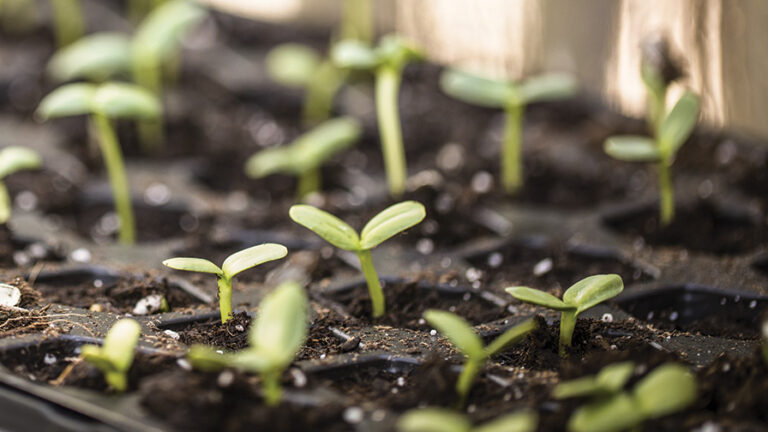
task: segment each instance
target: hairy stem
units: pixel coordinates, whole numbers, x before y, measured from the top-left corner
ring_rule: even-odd
[[[231,318],[232,312],[232,284],[231,280],[224,277],[218,277],[218,292],[221,322],[226,323]]]
[[[321,171],[319,167],[310,169],[299,175],[298,179],[296,197],[299,202],[308,195],[315,192],[319,191],[321,187]]]
[[[672,221],[674,217],[674,190],[671,175],[671,171],[670,166],[663,160],[657,163],[659,189],[660,197],[660,223],[662,227],[668,226]]]
[[[130,192],[121,150],[113,127],[109,119],[101,113],[96,113],[91,117],[98,135],[100,148],[112,189],[116,210],[120,223],[119,241],[124,244],[133,244],[136,238],[134,216]]]
[[[522,149],[521,143],[522,139],[522,120],[525,106],[521,104],[511,104],[506,109],[506,114],[502,147],[502,182],[505,192],[509,194],[515,194],[520,190],[523,184]]]
[[[11,215],[12,205],[9,194],[4,182],[0,181],[0,224],[4,224],[10,219]]]
[[[563,311],[561,314],[560,328],[559,343],[559,353],[560,357],[565,358],[567,357],[566,347],[570,347],[571,345],[573,333],[575,328],[577,315],[576,310],[569,311]]]
[[[398,109],[398,97],[401,78],[401,68],[385,65],[378,69],[376,75],[375,94],[378,123],[386,172],[390,194],[394,197],[400,197],[405,189],[407,175],[406,160],[403,145],[401,128]]]
[[[51,9],[53,16],[57,45],[60,47],[66,46],[82,37],[84,29],[82,6],[80,0],[51,0]]]
[[[265,403],[269,406],[273,406],[278,405],[282,397],[282,389],[280,383],[280,373],[275,371],[268,371],[261,374],[262,383],[262,387]]]
[[[456,391],[459,397],[459,407],[463,407],[474,383],[476,377],[484,365],[485,359],[477,359],[469,358],[463,367],[456,384]]]
[[[343,6],[343,16],[341,26],[341,39],[356,39],[364,42],[371,43],[374,35],[373,8],[372,0],[345,0]]]
[[[357,251],[358,258],[368,286],[369,294],[372,304],[372,312],[373,318],[381,317],[385,312],[385,300],[382,288],[375,269],[373,263],[370,250]]]

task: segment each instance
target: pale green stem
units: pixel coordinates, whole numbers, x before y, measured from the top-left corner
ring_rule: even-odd
[[[273,406],[278,405],[282,397],[282,388],[280,384],[280,373],[276,371],[266,371],[261,375],[262,383],[262,387],[265,403],[269,406]]]
[[[479,359],[475,359],[469,358],[463,367],[456,384],[456,391],[459,397],[459,401],[458,406],[462,408],[465,404],[475,380],[477,375],[481,370],[485,362],[485,358]]]
[[[386,306],[383,291],[374,266],[370,250],[357,251],[357,255],[360,261],[361,267],[367,283],[372,305],[372,313],[374,319],[384,315]]]
[[[162,97],[163,86],[162,79],[162,70],[160,63],[148,57],[141,57],[134,62],[133,71],[134,81],[142,87],[154,93],[158,98]],[[162,147],[164,142],[164,126],[161,112],[157,118],[138,121],[138,130],[140,145],[144,154],[157,154]]]
[[[502,181],[505,192],[509,194],[515,194],[520,190],[523,184],[522,145],[522,120],[525,107],[521,104],[511,104],[506,108],[505,115],[506,115],[502,148]]]
[[[127,377],[125,373],[120,371],[110,371],[104,373],[104,377],[107,382],[115,391],[119,392],[123,392],[127,390],[128,385],[127,381]]]
[[[120,223],[119,241],[124,244],[133,244],[135,240],[135,224],[129,185],[126,174],[121,151],[114,129],[109,119],[101,113],[93,113],[92,120],[98,135],[100,147],[113,193],[116,211],[119,217]]]
[[[319,191],[321,187],[321,170],[319,167],[315,167],[306,171],[298,176],[297,190],[296,195],[298,201],[300,201],[310,194]]]
[[[321,123],[330,118],[332,112],[334,99],[338,90],[343,82],[344,73],[335,67],[331,61],[325,60],[320,65],[306,87],[305,99],[302,110],[302,119],[304,126],[311,127]]]
[[[341,33],[342,39],[356,39],[364,42],[371,43],[374,35],[373,8],[372,0],[344,0],[343,11],[343,15],[341,27]]]
[[[0,224],[4,224],[11,218],[12,205],[9,194],[4,182],[0,181]]]
[[[51,7],[53,16],[57,45],[63,47],[81,38],[84,33],[83,12],[80,0],[51,0]]]
[[[572,339],[577,319],[577,314],[575,310],[569,311],[562,311],[560,324],[559,347],[559,355],[563,358],[567,357],[566,347],[571,347]]]
[[[667,226],[671,223],[674,217],[674,190],[671,175],[671,171],[670,166],[663,160],[657,163],[659,189],[660,197],[660,223],[662,227]]]
[[[406,162],[399,116],[398,103],[399,90],[401,78],[401,68],[386,65],[379,68],[376,73],[375,95],[379,130],[385,167],[390,194],[394,197],[399,197],[404,193],[407,177]]]
[[[221,322],[225,323],[232,317],[232,281],[224,277],[218,277],[218,291]]]
[[[653,134],[657,136],[663,121],[666,115],[666,100],[667,88],[663,87],[658,89],[649,89],[648,98],[648,105],[650,126]]]

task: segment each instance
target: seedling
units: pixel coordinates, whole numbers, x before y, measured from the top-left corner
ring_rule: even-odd
[[[561,311],[559,345],[559,353],[562,358],[567,356],[566,347],[570,347],[577,317],[581,313],[600,303],[616,296],[623,290],[623,282],[621,276],[614,274],[590,276],[576,283],[566,290],[562,300],[546,292],[526,287],[512,287],[506,288],[507,292],[517,299],[521,301],[546,307],[554,310]]]
[[[193,366],[204,371],[215,371],[230,367],[246,372],[258,373],[261,377],[265,402],[269,405],[275,405],[280,402],[282,395],[280,380],[283,372],[291,363],[306,339],[307,329],[307,300],[305,290],[295,282],[284,282],[261,301],[258,314],[249,332],[250,347],[235,353],[220,354],[213,348],[203,345],[191,346],[187,357]]]
[[[71,44],[58,50],[50,60],[47,67],[49,76],[56,82],[64,82],[84,78],[92,82],[102,82],[115,76],[128,74],[131,67],[131,44],[129,36],[121,33],[104,32],[86,36]]]
[[[339,68],[373,71],[375,78],[375,94],[378,123],[382,146],[382,150],[390,193],[393,197],[400,197],[405,190],[407,171],[398,107],[398,95],[404,67],[413,60],[422,58],[422,54],[414,47],[396,35],[383,36],[377,47],[372,47],[359,40],[342,40],[332,48],[331,57]]]
[[[321,175],[320,170],[323,163],[335,154],[351,146],[361,136],[362,128],[359,121],[350,117],[343,117],[327,121],[301,136],[292,143],[286,146],[272,148],[264,150],[250,157],[246,163],[245,170],[248,177],[259,178],[276,173],[292,174],[298,177],[297,191],[296,196],[299,201],[309,194],[320,190],[321,184]]]
[[[662,48],[663,53],[659,53],[654,50],[654,54],[644,53],[641,69],[641,74],[648,93],[648,122],[653,136],[625,135],[613,136],[606,139],[604,146],[605,153],[621,161],[655,163],[657,168],[660,199],[660,226],[668,226],[674,220],[674,191],[671,172],[671,167],[675,160],[677,153],[690,136],[698,119],[700,102],[698,95],[688,90],[678,100],[670,112],[666,113],[666,104],[668,85],[678,76],[678,72],[671,73],[667,70],[671,67],[655,57],[667,57],[666,48]]]
[[[695,377],[683,366],[671,362],[657,368],[636,384],[631,392],[623,391],[607,397],[600,398],[577,409],[569,419],[568,430],[574,432],[609,432],[633,429],[642,425],[645,421],[683,410],[694,402],[697,396],[697,385]]]
[[[526,410],[502,416],[477,426],[473,426],[467,416],[454,411],[442,408],[427,407],[425,408],[413,409],[405,413],[398,419],[397,426],[398,432],[532,432],[536,430],[538,420],[538,416],[535,412]]]
[[[383,242],[397,234],[419,223],[424,219],[426,212],[422,204],[412,201],[405,201],[391,206],[374,216],[364,227],[360,235],[349,225],[333,215],[317,208],[306,205],[293,205],[289,212],[291,218],[297,223],[309,229],[333,245],[344,250],[355,252],[359,259],[362,271],[366,279],[372,304],[372,312],[373,318],[381,317],[385,312],[385,298],[373,262],[370,251]]]
[[[115,391],[124,392],[127,388],[127,375],[134,357],[134,350],[138,342],[141,331],[140,325],[132,319],[123,319],[116,322],[108,332],[101,347],[90,344],[81,346],[81,358],[90,363],[102,371],[107,382]]]
[[[7,176],[19,171],[39,168],[42,163],[40,158],[37,153],[30,149],[18,146],[9,146],[0,150],[0,224],[4,224],[10,219],[12,206],[10,196],[3,181]]]
[[[248,248],[235,253],[225,259],[221,268],[206,259],[181,257],[173,258],[163,261],[163,265],[178,270],[215,274],[218,279],[218,290],[221,320],[223,324],[228,321],[232,313],[231,297],[232,293],[232,279],[241,272],[264,263],[282,258],[287,255],[287,248],[281,244],[268,243]]]
[[[476,334],[471,326],[462,318],[450,312],[438,310],[429,310],[424,313],[424,317],[427,322],[451,341],[467,358],[456,384],[456,391],[460,398],[460,405],[463,405],[468,396],[476,376],[484,366],[488,358],[498,353],[506,347],[520,341],[529,333],[538,327],[536,322],[530,319],[507,330],[488,345],[484,346],[482,338]]]
[[[634,362],[628,361],[609,365],[605,367],[596,375],[583,377],[576,379],[559,383],[554,389],[553,396],[556,399],[564,399],[578,397],[599,397],[612,395],[622,390],[634,372]]]
[[[116,210],[119,217],[120,227],[119,239],[121,243],[132,244],[135,240],[135,227],[129,185],[126,177],[123,159],[117,136],[111,121],[115,119],[153,119],[160,116],[161,108],[159,101],[150,93],[135,85],[120,83],[108,83],[97,85],[78,83],[63,86],[53,91],[42,100],[36,112],[43,119],[80,115],[88,115],[92,128],[96,133],[113,192]]]
[[[478,76],[457,70],[447,70],[441,75],[440,86],[445,93],[464,102],[485,107],[503,109],[505,113],[505,121],[501,155],[502,184],[506,192],[510,194],[517,193],[523,185],[522,138],[523,119],[525,108],[529,103],[567,98],[576,94],[577,86],[573,77],[562,74],[545,74],[531,77],[519,82],[492,79]]]

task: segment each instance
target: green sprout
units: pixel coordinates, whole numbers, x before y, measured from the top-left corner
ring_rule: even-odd
[[[398,419],[397,426],[398,432],[532,432],[536,430],[538,419],[537,412],[525,410],[502,416],[474,427],[467,416],[457,412],[443,408],[428,407],[424,408],[413,409],[405,413]]]
[[[39,168],[42,162],[37,153],[30,149],[18,146],[9,146],[0,150],[0,224],[4,224],[10,219],[12,206],[10,196],[6,187],[3,181],[7,176],[19,171]]]
[[[56,82],[65,82],[83,78],[93,82],[102,82],[110,78],[123,74],[127,74],[131,67],[131,43],[128,36],[122,33],[105,32],[88,35],[69,45],[58,50],[50,59],[47,68],[48,75]]]
[[[484,346],[482,338],[475,333],[471,325],[462,318],[450,312],[438,310],[427,310],[424,314],[424,318],[428,323],[451,341],[467,358],[456,384],[456,391],[460,398],[460,404],[463,405],[467,398],[476,377],[490,357],[496,354],[509,345],[519,342],[529,333],[538,327],[536,321],[530,319],[507,330],[496,338],[489,345]]]
[[[42,100],[36,112],[43,119],[80,115],[89,115],[92,128],[96,133],[110,182],[120,223],[119,241],[124,244],[134,244],[136,233],[129,185],[126,175],[122,154],[114,127],[111,123],[113,119],[152,119],[160,116],[161,108],[159,101],[152,94],[137,86],[123,83],[107,83],[100,85],[79,83],[65,85],[53,91]]]
[[[342,40],[332,48],[331,57],[337,66],[345,69],[368,70],[375,74],[375,95],[378,123],[386,172],[390,193],[394,197],[400,197],[406,188],[407,170],[398,107],[398,97],[403,70],[410,61],[422,58],[422,54],[414,47],[396,35],[388,35],[383,37],[377,47],[372,47],[360,40]]]
[[[220,268],[209,260],[198,258],[181,257],[171,258],[163,261],[163,265],[177,270],[216,274],[218,281],[218,291],[221,319],[222,323],[228,322],[232,314],[232,279],[241,272],[267,262],[283,258],[287,255],[287,248],[283,245],[272,243],[266,243],[242,250],[227,257]]]
[[[301,136],[290,144],[285,146],[266,149],[250,157],[247,161],[245,167],[246,174],[252,178],[259,178],[276,173],[284,173],[298,176],[298,180],[296,196],[299,201],[311,193],[319,191],[321,187],[321,167],[323,163],[335,154],[351,146],[361,136],[362,128],[359,121],[350,117],[342,117],[327,121]]]
[[[81,358],[101,370],[107,382],[115,391],[124,392],[128,387],[127,375],[134,357],[134,351],[141,333],[141,327],[137,322],[131,319],[121,319],[114,324],[108,332],[101,347],[96,345],[88,344],[81,347]]]
[[[442,90],[447,94],[464,102],[485,107],[503,109],[505,113],[504,131],[502,144],[501,159],[502,184],[506,193],[513,194],[518,192],[523,185],[522,136],[524,109],[529,103],[562,99],[573,96],[578,88],[573,77],[563,74],[544,74],[528,78],[520,82],[498,80],[477,76],[458,70],[447,70],[441,76],[440,83]]]
[[[635,385],[631,392],[623,391],[604,397],[599,398],[577,409],[569,419],[568,430],[574,432],[610,432],[634,429],[642,425],[645,421],[665,416],[683,410],[694,402],[697,396],[697,385],[695,377],[683,366],[671,362],[658,367]]]
[[[568,381],[560,382],[555,388],[552,396],[556,399],[564,399],[578,397],[596,397],[609,396],[617,393],[622,390],[631,377],[634,371],[634,362],[628,361],[609,365],[603,368],[597,375],[591,376],[587,376]]]
[[[416,201],[405,201],[391,206],[374,216],[364,227],[359,235],[353,228],[343,221],[327,212],[308,205],[295,205],[291,207],[289,213],[291,218],[297,223],[309,229],[333,245],[343,250],[355,252],[359,259],[362,271],[367,283],[372,305],[372,312],[373,318],[381,317],[385,312],[386,307],[384,295],[375,269],[370,251],[381,243],[421,222],[426,214],[424,206]]]
[[[187,357],[193,366],[204,371],[216,371],[230,367],[246,372],[258,373],[261,377],[264,398],[267,405],[275,405],[280,402],[282,395],[280,381],[283,371],[290,365],[306,339],[308,322],[307,309],[308,303],[304,289],[295,282],[284,282],[261,301],[258,314],[249,332],[249,347],[235,353],[220,354],[213,348],[203,345],[195,345],[190,348]]]
[[[507,292],[517,299],[521,301],[546,307],[554,310],[561,311],[559,345],[559,352],[561,357],[567,357],[566,347],[570,347],[578,315],[598,304],[616,296],[623,291],[623,282],[621,276],[614,274],[590,276],[576,283],[566,290],[561,300],[550,294],[543,291],[526,287],[512,287],[506,288]]]

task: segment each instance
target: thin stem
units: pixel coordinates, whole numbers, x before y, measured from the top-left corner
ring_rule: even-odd
[[[379,131],[381,138],[382,150],[390,193],[394,197],[399,197],[404,193],[407,176],[406,160],[403,145],[401,128],[398,109],[398,97],[401,78],[401,69],[388,65],[379,68],[376,73],[375,94]]]
[[[4,182],[0,181],[0,224],[4,224],[11,218],[12,205],[9,194]]]
[[[477,375],[483,367],[486,358],[481,359],[483,360],[477,359],[469,358],[463,367],[456,384],[456,391],[459,397],[459,407],[463,407],[468,397]]]
[[[82,6],[79,0],[51,0],[51,6],[54,22],[57,45],[60,47],[66,46],[82,37],[84,30]]]
[[[120,223],[119,241],[124,244],[133,244],[135,240],[135,225],[129,185],[125,171],[121,150],[114,130],[109,119],[102,114],[96,113],[91,117],[98,135],[100,148],[112,189],[116,209]]]
[[[377,318],[383,316],[385,312],[385,298],[375,269],[373,263],[370,250],[357,251],[358,258],[368,286],[369,294],[372,304],[372,312],[373,318]]]
[[[133,70],[134,80],[137,84],[161,97],[163,89],[162,76],[162,69],[159,62],[147,55],[137,57],[134,63]],[[162,147],[164,140],[164,129],[162,112],[158,117],[150,120],[142,120],[138,122],[138,130],[140,145],[144,154],[156,154]]]
[[[364,42],[371,43],[373,39],[374,27],[373,16],[373,5],[371,0],[345,0],[343,6],[343,15],[341,27],[341,33],[342,39],[356,39]]]
[[[674,217],[674,190],[672,182],[670,166],[663,160],[657,163],[659,189],[660,197],[660,223],[662,227],[668,226],[672,221]]]
[[[280,384],[280,373],[276,371],[266,371],[261,375],[262,381],[262,387],[265,403],[269,406],[273,406],[278,405],[282,397],[282,388]]]
[[[521,144],[522,138],[522,120],[525,106],[521,104],[510,104],[506,109],[506,113],[502,150],[502,181],[505,192],[509,194],[514,194],[518,192],[523,185],[522,148]]]
[[[567,357],[566,347],[570,347],[571,345],[573,333],[575,328],[577,315],[576,310],[569,311],[563,311],[561,314],[560,328],[559,343],[559,353],[560,357],[565,358]]]
[[[319,191],[321,187],[321,171],[319,167],[310,169],[299,175],[298,179],[296,197],[299,202],[308,195],[315,192]]]
[[[662,86],[657,89],[649,89],[648,98],[648,104],[649,118],[651,130],[654,136],[658,136],[661,125],[666,115],[666,100],[667,90],[666,86]]]
[[[231,280],[224,277],[218,277],[218,291],[221,322],[225,323],[232,317],[232,285]]]

